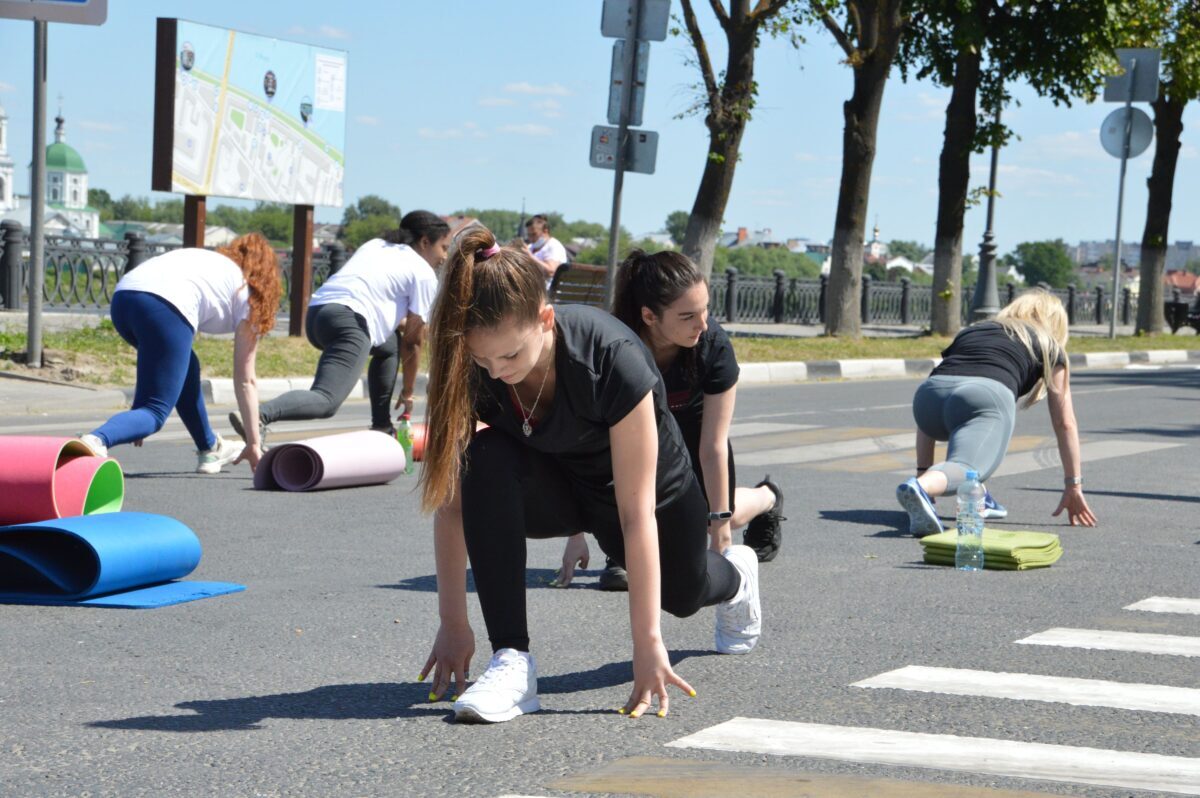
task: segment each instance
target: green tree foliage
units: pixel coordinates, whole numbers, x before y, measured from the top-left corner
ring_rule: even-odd
[[[660,252],[663,247],[650,239],[635,240],[623,227],[620,231],[618,246],[618,262],[626,258],[633,249],[640,249],[648,253]],[[597,241],[596,245],[582,249],[573,260],[574,262],[595,265],[608,265],[608,254],[609,238],[607,234],[603,234]]]
[[[291,239],[293,223],[293,207],[287,204],[258,202],[253,209],[242,208],[226,205],[217,206],[206,212],[206,224],[211,225],[225,226],[240,234],[251,232],[259,232],[274,243],[289,244]]]
[[[805,254],[791,252],[785,248],[769,248],[748,246],[733,248],[717,247],[714,252],[714,280],[729,267],[737,268],[740,274],[750,276],[771,276],[776,269],[780,269],[789,277],[812,279],[820,275],[820,264]]]
[[[682,245],[690,217],[689,212],[682,210],[677,210],[668,215],[665,224],[665,228],[674,243],[678,246]]]
[[[398,222],[402,214],[400,209],[385,199],[377,195],[369,194],[359,198],[354,204],[346,207],[343,216],[342,224],[347,225],[358,220],[374,216],[383,216],[390,217],[394,223]]]
[[[358,218],[343,226],[340,237],[347,248],[356,249],[364,243],[372,239],[382,237],[398,229],[398,217],[381,215],[371,215]]]
[[[894,240],[888,243],[889,252],[892,257],[904,257],[915,263],[919,263],[932,249],[925,245],[915,241],[905,240]]]
[[[523,228],[519,229],[523,215],[518,211],[499,209],[485,209],[467,208],[454,212],[456,216],[474,217],[495,234],[501,242],[505,242],[518,235],[523,235]],[[564,242],[568,242],[576,238],[587,238],[596,239],[607,236],[607,227],[599,223],[582,220],[567,222],[559,212],[540,212],[546,216],[553,236]],[[526,221],[535,214],[527,212],[523,217]]]
[[[1007,256],[1008,262],[1016,267],[1023,277],[1027,285],[1034,286],[1043,282],[1055,288],[1063,288],[1071,282],[1075,274],[1074,266],[1067,253],[1066,245],[1060,238],[1052,241],[1024,242],[1019,244],[1014,251]]]

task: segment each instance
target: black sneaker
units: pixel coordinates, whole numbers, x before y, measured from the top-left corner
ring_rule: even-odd
[[[228,418],[230,424],[236,434],[245,442],[246,438],[245,429],[239,413],[236,411],[229,413]],[[267,426],[260,421],[259,425],[260,437],[260,447],[263,452],[267,452],[267,440],[268,430]]]
[[[379,432],[395,439],[397,432],[396,427],[392,425],[384,427],[371,426],[371,431]]]
[[[606,591],[628,591],[628,579],[626,570],[616,562],[610,558],[606,558],[606,562],[605,567],[600,576],[598,582],[599,589]]]
[[[756,487],[767,486],[775,495],[775,504],[770,510],[757,516],[750,521],[743,535],[743,543],[755,551],[760,562],[770,562],[777,556],[782,540],[781,522],[787,520],[783,514],[784,496],[779,486],[770,480],[769,474]]]

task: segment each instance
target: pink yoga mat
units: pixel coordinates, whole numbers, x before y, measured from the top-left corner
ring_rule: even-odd
[[[403,473],[406,465],[403,449],[394,437],[374,431],[363,430],[284,444],[271,448],[260,461],[254,475],[254,484],[256,489],[299,491],[319,490],[331,488],[388,483]]]
[[[20,524],[88,514],[119,511],[123,502],[123,475],[115,459],[94,457],[88,448],[76,439],[59,437],[21,436],[0,436],[0,525]]]

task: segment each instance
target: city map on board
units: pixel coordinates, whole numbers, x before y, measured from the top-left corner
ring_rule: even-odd
[[[223,196],[307,205],[342,206],[343,198],[346,84],[346,52],[280,40],[179,20],[176,27],[173,140],[170,190],[186,194]]]

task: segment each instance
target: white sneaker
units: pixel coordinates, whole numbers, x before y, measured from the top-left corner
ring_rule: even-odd
[[[535,712],[541,708],[537,692],[536,664],[532,654],[505,647],[494,653],[487,669],[478,680],[453,703],[456,721],[465,722],[484,722],[495,723],[507,721],[519,715]]]
[[[741,578],[741,585],[737,593],[732,599],[717,605],[715,637],[717,652],[724,654],[747,654],[755,647],[761,634],[761,607],[759,589],[759,562],[754,549],[744,545],[734,545],[725,550],[724,555],[737,570]]]
[[[198,458],[197,473],[210,474],[220,473],[222,466],[235,460],[244,448],[243,444],[221,438],[219,434],[212,449],[202,452],[198,452]]]
[[[103,458],[107,457],[107,448],[101,439],[97,436],[89,433],[78,436],[79,441],[89,448],[93,455]]]

